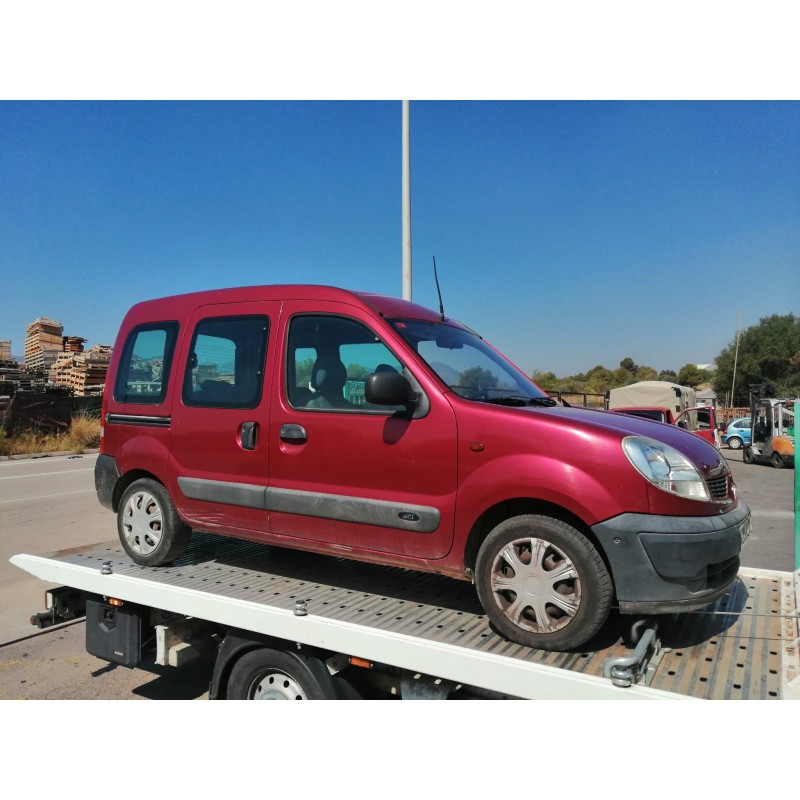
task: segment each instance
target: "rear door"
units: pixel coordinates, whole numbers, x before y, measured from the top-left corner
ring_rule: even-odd
[[[243,302],[202,306],[192,314],[176,374],[179,380],[173,404],[170,453],[173,496],[184,518],[194,527],[211,531],[239,530],[264,533],[270,528],[264,499],[269,473],[269,452],[266,439],[269,411],[268,378],[275,352],[273,330],[279,315],[279,302]]]
[[[417,383],[426,398],[420,406],[425,412],[412,419],[402,410],[367,405],[363,388],[369,373],[389,369],[415,376],[388,342],[392,333],[379,333],[373,320],[365,311],[349,305],[327,302],[315,304],[315,313],[307,313],[307,305],[284,303],[281,337],[286,362],[273,405],[270,429],[270,484],[268,496],[273,534],[325,544],[347,556],[348,551],[359,550],[433,559],[447,555],[452,545],[457,481],[457,435],[454,411],[441,392]]]

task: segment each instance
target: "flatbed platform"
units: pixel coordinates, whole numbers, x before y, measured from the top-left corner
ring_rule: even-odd
[[[728,594],[699,612],[657,617],[657,636],[662,646],[648,667],[646,685],[619,688],[603,672],[609,659],[631,656],[623,634],[632,620],[615,614],[597,637],[578,650],[560,653],[540,651],[509,642],[492,630],[471,584],[439,576],[317,555],[195,532],[188,552],[169,567],[150,568],[135,565],[116,541],[41,556],[17,555],[12,563],[46,581],[202,619],[367,658],[507,694],[511,697],[701,699],[779,699],[798,695],[798,614],[794,574],[743,569]]]

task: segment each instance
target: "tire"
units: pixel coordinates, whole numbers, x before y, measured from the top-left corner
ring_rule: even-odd
[[[247,653],[237,661],[232,669],[228,682],[226,695],[229,700],[308,700],[335,699],[339,697],[336,682],[322,662],[315,658],[306,658],[300,655],[266,648],[261,648]]]
[[[729,438],[727,443],[729,448],[734,450],[738,450],[743,446],[743,442],[741,438],[734,436]]]
[[[592,543],[576,529],[563,521],[539,515],[523,515],[506,520],[497,526],[485,539],[478,554],[475,573],[476,588],[482,605],[496,631],[514,642],[545,650],[567,650],[581,646],[595,635],[607,621],[613,596],[613,584],[604,561]]]
[[[173,502],[163,485],[153,479],[143,478],[133,482],[124,492],[119,507],[117,518],[119,536],[123,547],[135,563],[146,566],[160,566],[171,562],[185,551],[191,537],[191,529],[181,521]]]
[[[747,464],[754,464],[754,457],[753,452],[751,447],[748,446],[743,449],[743,462]]]
[[[777,469],[781,469],[785,467],[785,462],[782,456],[778,452],[773,452],[771,456],[771,463],[773,467]]]

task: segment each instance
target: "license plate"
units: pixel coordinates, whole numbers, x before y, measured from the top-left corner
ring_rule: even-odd
[[[741,543],[743,546],[750,537],[752,529],[751,522],[751,518],[748,514],[748,517],[742,522],[740,526]]]

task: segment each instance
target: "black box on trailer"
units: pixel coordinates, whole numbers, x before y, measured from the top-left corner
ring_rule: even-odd
[[[142,636],[145,623],[145,610],[133,605],[113,605],[107,602],[89,599],[86,603],[86,649],[89,653],[107,661],[129,667],[135,667],[141,659]]]

